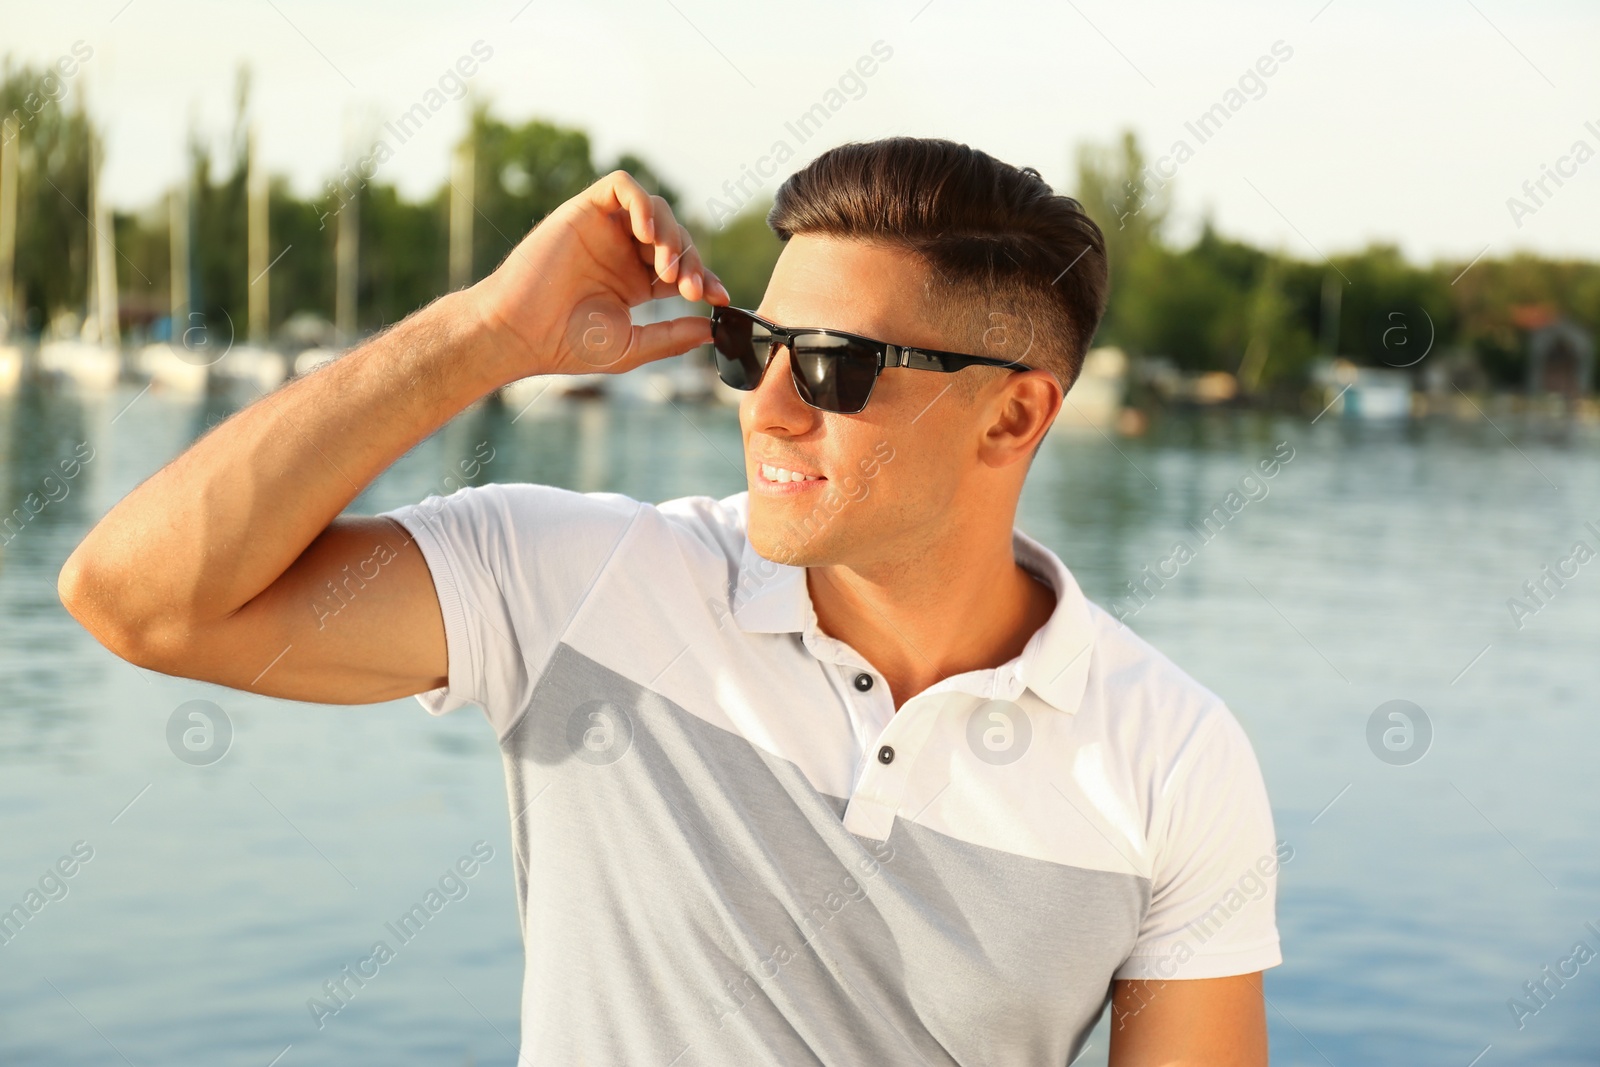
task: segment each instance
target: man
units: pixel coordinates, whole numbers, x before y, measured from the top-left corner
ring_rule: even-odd
[[[1110,1000],[1113,1064],[1261,1065],[1267,1061],[1260,971],[1281,961],[1273,912],[1276,847],[1262,778],[1248,740],[1225,704],[1085,598],[1061,559],[1012,525],[1025,473],[1076,374],[1104,307],[1107,271],[1099,229],[1037,176],[950,141],[895,138],[828,151],[782,186],[768,220],[786,243],[756,314],[736,310],[666,203],[619,170],[543,219],[494,273],[231,417],[116,505],[65,564],[62,601],[111,650],[148,668],[295,700],[364,704],[414,694],[432,714],[480,704],[503,747],[523,944],[522,1055],[532,1064],[1069,1064]],[[486,392],[526,375],[624,371],[711,341],[725,382],[738,387],[748,493],[649,503],[533,485],[482,485],[371,518],[341,513],[392,462]],[[673,293],[714,305],[715,327],[695,317],[631,328],[627,308]],[[314,611],[332,582],[346,600],[335,628]]]

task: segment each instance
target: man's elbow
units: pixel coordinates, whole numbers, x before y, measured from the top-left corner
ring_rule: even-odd
[[[95,568],[80,547],[67,558],[58,575],[57,592],[62,605],[73,618],[102,645],[119,657],[138,666],[159,670],[157,643],[151,640],[152,628],[117,610],[116,579]]]
[[[62,566],[57,581],[57,594],[62,605],[73,618],[88,628],[86,618],[89,608],[91,583],[81,549],[72,552]]]

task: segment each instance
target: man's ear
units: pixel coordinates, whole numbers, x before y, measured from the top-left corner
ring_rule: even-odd
[[[980,460],[993,467],[1005,467],[1020,461],[1030,461],[1059,412],[1064,398],[1059,382],[1051,372],[1041,369],[1009,373],[1000,383],[987,408],[988,419],[980,446]]]

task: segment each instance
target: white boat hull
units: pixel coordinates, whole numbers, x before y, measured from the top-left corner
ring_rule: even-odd
[[[121,376],[121,354],[118,350],[83,341],[53,341],[42,345],[39,352],[39,365],[42,372],[62,378],[86,389],[109,390],[115,386]]]
[[[141,372],[148,376],[154,388],[175,393],[191,395],[203,394],[206,389],[209,373],[209,367],[184,358],[178,349],[168,343],[155,343],[146,346],[138,352],[137,365]]]

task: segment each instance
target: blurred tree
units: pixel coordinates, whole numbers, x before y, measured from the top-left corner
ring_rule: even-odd
[[[1339,353],[1365,365],[1407,365],[1420,351],[1431,321],[1433,331],[1442,337],[1453,336],[1455,316],[1448,284],[1435,272],[1408,264],[1395,245],[1375,244],[1358,253],[1335,257],[1332,262],[1343,285],[1338,326]]]
[[[1418,332],[1417,312],[1426,316],[1435,346],[1467,345],[1500,386],[1521,388],[1528,305],[1541,305],[1600,334],[1600,264],[1519,254],[1498,260],[1413,266],[1392,245],[1375,245],[1327,262],[1289,259],[1222,236],[1207,218],[1192,246],[1175,249],[1166,238],[1172,187],[1149,172],[1137,139],[1126,132],[1110,146],[1085,146],[1077,155],[1078,198],[1105,231],[1112,268],[1111,301],[1096,342],[1122,345],[1135,355],[1167,356],[1185,371],[1235,371],[1247,390],[1288,396],[1304,378],[1323,336],[1338,337],[1337,353],[1367,364],[1401,363],[1385,338],[1397,312]],[[782,246],[765,222],[771,200],[755,203],[721,228],[681,214],[680,196],[643,157],[623,152],[613,164],[596,165],[587,134],[537,120],[513,126],[477,105],[469,127],[476,158],[472,186],[473,278],[483,277],[544,215],[612,168],[624,169],[673,206],[739,307],[759,306]],[[89,243],[89,126],[82,109],[47,72],[7,63],[0,78],[0,135],[15,139],[19,154],[17,289],[27,329],[37,333],[58,313],[84,311]],[[360,199],[359,324],[364,332],[397,320],[447,289],[449,185],[422,202],[407,201],[390,185],[354,180],[346,188]],[[239,71],[232,131],[218,153],[193,129],[188,150],[194,230],[195,304],[213,329],[244,329],[248,291],[246,191],[250,81]],[[270,182],[272,324],[274,335],[298,311],[333,317],[334,243],[339,196],[297,197],[281,177]],[[166,300],[169,214],[164,203],[114,217],[124,321],[148,322]],[[1324,321],[1324,279],[1331,279],[1340,298],[1337,324]]]
[[[1245,301],[1245,351],[1238,370],[1239,385],[1248,393],[1258,393],[1271,384],[1303,382],[1310,363],[1316,352],[1316,346],[1305,319],[1297,313],[1296,302],[1286,293],[1285,280],[1289,270],[1283,260],[1268,258]]]
[[[234,122],[215,177],[213,153],[197,129],[191,129],[189,145],[193,228],[194,289],[190,327],[202,323],[215,337],[244,339],[247,322],[247,207],[248,133],[250,76],[247,68],[240,66],[236,78]]]
[[[447,290],[447,227],[446,198],[443,192],[423,204],[404,202],[394,186],[373,184],[363,190],[360,208],[360,275],[358,305],[359,324],[365,332],[399,320]]]
[[[1216,369],[1228,363],[1218,353],[1236,350],[1242,330],[1242,295],[1238,288],[1209,268],[1201,257],[1152,245],[1140,253],[1113,288],[1113,302],[1119,314],[1097,336],[1098,342],[1119,344],[1138,354],[1170,357],[1180,369],[1193,371]]]
[[[334,241],[336,218],[332,214],[322,216],[338,203],[325,198],[303,200],[295,197],[284,178],[274,178],[269,188],[270,246],[271,267],[267,284],[271,285],[271,315],[274,334],[294,313],[309,312],[331,322],[334,314]]]
[[[72,312],[81,319],[87,300],[87,267],[89,260],[89,125],[80,96],[71,100],[69,84],[53,69],[13,65],[8,57],[0,74],[0,134],[18,150],[16,292],[21,330],[38,334],[61,312]]]
[[[1600,265],[1593,262],[1548,260],[1524,252],[1503,260],[1482,259],[1469,267],[1467,263],[1439,265],[1433,272],[1437,284],[1450,294],[1457,321],[1456,336],[1473,351],[1493,382],[1503,387],[1520,388],[1525,379],[1525,339],[1514,322],[1513,309],[1524,305],[1544,305],[1574,320],[1594,334],[1600,336]]]
[[[473,279],[486,276],[545,215],[600,177],[592,160],[588,135],[581,131],[565,129],[537,119],[516,127],[492,117],[487,104],[479,103],[472,112],[468,134],[474,145],[474,186],[471,195],[474,208]]]
[[[1170,208],[1170,181],[1165,181],[1147,168],[1145,156],[1134,133],[1127,129],[1116,144],[1109,146],[1085,144],[1077,151],[1077,198],[1106,237],[1107,257],[1114,280],[1119,269],[1128,268],[1141,249],[1160,242]]]
[[[113,214],[113,241],[117,250],[118,291],[124,338],[137,344],[145,339],[151,326],[170,313],[169,272],[170,244],[167,238],[166,203],[158,202],[142,211]]]
[[[698,217],[685,223],[696,238],[703,262],[725,283],[734,306],[755,309],[763,298],[773,269],[782,250],[782,244],[765,219],[772,206],[770,198],[750,205],[720,228]]]

